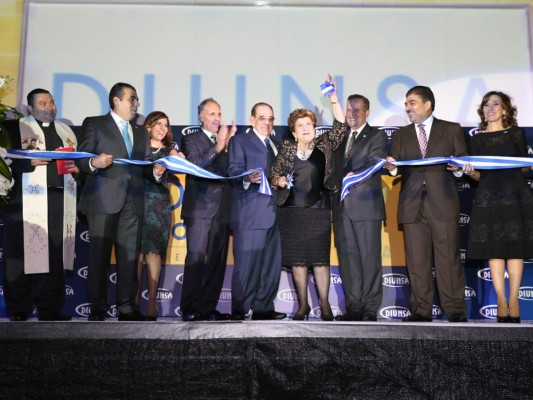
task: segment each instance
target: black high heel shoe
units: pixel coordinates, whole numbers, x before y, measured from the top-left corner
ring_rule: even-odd
[[[521,319],[520,316],[515,317],[511,316],[508,316],[507,318],[507,322],[512,323],[521,323]]]
[[[497,316],[497,322],[500,323],[506,323],[510,322],[509,320],[509,316]]]
[[[311,310],[309,304],[306,308],[304,313],[296,313],[292,318],[292,320],[299,321],[308,320],[308,317]]]
[[[333,313],[332,312],[331,307],[328,306],[328,312],[324,312],[322,309],[321,315],[321,319],[324,321],[333,321],[334,319]]]

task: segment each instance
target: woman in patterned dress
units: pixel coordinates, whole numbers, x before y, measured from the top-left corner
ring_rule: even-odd
[[[148,297],[147,319],[155,321],[159,312],[156,303],[162,260],[166,259],[166,253],[170,229],[171,215],[170,193],[167,182],[167,171],[158,184],[145,179],[145,196],[144,215],[142,231],[141,250],[138,267],[139,290],[137,294],[137,305],[140,301],[140,286],[144,266],[146,264]],[[172,133],[167,115],[159,111],[154,111],[146,117],[144,125],[149,135],[151,150],[150,160],[154,161],[167,156],[184,156],[178,150],[178,146],[172,140]]]

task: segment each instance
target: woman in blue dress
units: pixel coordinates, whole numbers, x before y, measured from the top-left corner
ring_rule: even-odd
[[[147,319],[155,321],[159,312],[156,303],[162,261],[165,260],[171,221],[171,202],[169,188],[167,182],[167,171],[158,183],[144,179],[145,191],[145,201],[141,245],[141,251],[138,266],[139,286],[142,280],[143,268],[146,264],[148,297]],[[154,111],[146,117],[144,125],[149,135],[151,151],[150,160],[154,161],[167,156],[184,156],[179,150],[177,144],[172,141],[172,133],[167,115],[159,111]],[[140,303],[140,285],[137,296],[137,303]]]

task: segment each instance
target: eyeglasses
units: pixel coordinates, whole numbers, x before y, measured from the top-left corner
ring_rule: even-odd
[[[258,118],[259,121],[263,123],[266,122],[273,123],[275,119],[274,117],[264,117],[262,116]]]

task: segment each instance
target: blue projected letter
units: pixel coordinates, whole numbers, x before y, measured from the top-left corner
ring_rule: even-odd
[[[483,95],[488,92],[486,84],[483,78],[475,77],[470,79],[465,91],[461,105],[458,112],[457,121],[466,121],[469,111],[477,109]],[[475,95],[476,97],[479,92],[479,97],[474,98]]]
[[[191,91],[190,92],[190,102],[191,108],[190,119],[189,124],[196,124],[198,121],[197,106],[201,101],[200,97],[201,85],[201,75],[194,74],[196,75],[191,75],[190,82]]]
[[[394,112],[401,114],[405,111],[403,107],[399,107],[395,106],[394,102],[388,98],[388,89],[392,86],[396,84],[405,85],[406,89],[405,92],[410,88],[417,85],[416,81],[412,78],[406,75],[391,75],[383,80],[378,87],[378,94],[377,92],[378,100],[384,109],[388,109]]]
[[[95,92],[100,100],[101,108],[101,114],[105,114],[109,109],[108,96],[108,92],[104,86],[100,82],[93,78],[86,75],[71,73],[55,73],[53,76],[53,87],[52,92],[58,106],[57,114],[60,118],[62,115],[63,100],[64,94],[63,90],[65,84],[70,83],[78,84],[87,86]]]
[[[147,114],[154,110],[154,96],[155,78],[155,74],[146,74],[144,80],[144,85],[143,108],[144,112]]]
[[[246,75],[237,75],[235,81],[236,87],[235,110],[235,119],[237,124],[247,124],[246,115],[246,109],[245,111],[246,103]],[[229,125],[229,121],[225,122]]]
[[[291,96],[294,95],[300,103],[302,107],[315,111],[315,106],[311,100],[305,94],[291,76],[287,75],[282,75],[281,80],[281,117],[282,121],[286,121],[293,107],[291,105]],[[322,82],[317,82],[317,90],[319,94],[319,84]]]

